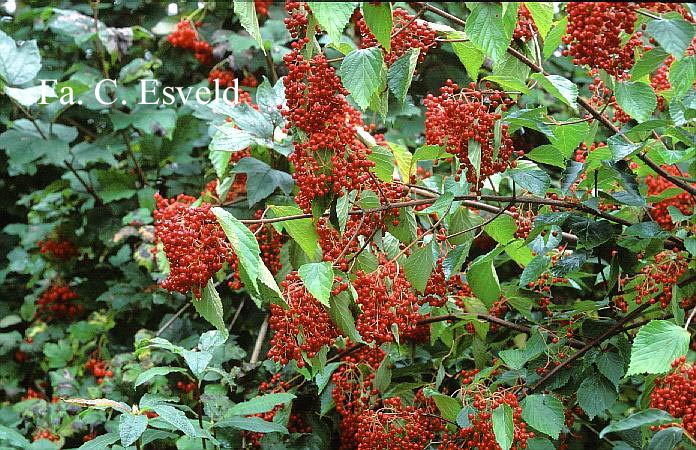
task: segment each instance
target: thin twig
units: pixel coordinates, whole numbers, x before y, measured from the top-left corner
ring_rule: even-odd
[[[253,364],[257,363],[259,358],[260,354],[267,332],[268,328],[269,316],[267,315],[264,320],[259,330],[259,333],[256,340],[250,360],[250,363]]]
[[[138,162],[135,154],[133,150],[130,138],[126,130],[123,130],[121,133],[126,146],[128,155],[130,156],[134,164],[140,185],[140,187],[147,186],[147,182],[143,172]]]
[[[160,329],[156,332],[155,337],[159,337],[165,330],[175,322],[178,317],[190,307],[192,303],[191,302],[187,302],[184,306],[177,311],[171,318],[164,323]]]

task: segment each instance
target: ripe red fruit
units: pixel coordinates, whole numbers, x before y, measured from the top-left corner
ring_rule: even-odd
[[[689,434],[693,434],[696,430],[696,366],[685,362],[685,357],[683,356],[672,363],[673,372],[663,377],[656,379],[654,388],[650,395],[651,402],[649,407],[661,409],[666,411],[675,418],[682,419],[682,426]],[[672,425],[663,425],[663,427],[668,427]]]
[[[83,312],[83,306],[74,302],[79,296],[69,286],[60,282],[54,282],[40,295],[36,302],[37,309],[36,316],[41,319],[49,322],[55,319],[63,319],[67,318],[72,319],[79,315]]]

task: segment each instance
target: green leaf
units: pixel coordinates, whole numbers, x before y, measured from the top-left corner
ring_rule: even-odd
[[[15,100],[18,103],[23,106],[31,106],[39,102],[44,94],[46,98],[55,97],[57,96],[52,92],[52,88],[45,88],[38,86],[26,88],[14,88],[7,86],[4,89],[4,93]],[[42,94],[44,88],[46,93]]]
[[[645,83],[639,82],[624,82],[622,83],[617,83],[615,94],[616,100],[620,107],[628,114],[639,122],[645,122],[650,118],[657,105],[657,101],[656,96],[651,86]]]
[[[419,48],[412,48],[407,51],[400,57],[389,67],[387,75],[387,82],[390,89],[401,105],[403,105],[412,81],[420,52]]]
[[[297,397],[293,394],[287,393],[273,393],[259,396],[247,401],[238,403],[234,405],[227,411],[226,415],[231,416],[242,416],[263,413],[271,411],[276,405],[288,403]]]
[[[160,403],[152,406],[152,409],[158,414],[160,418],[188,436],[195,437],[197,436],[196,431],[190,421],[182,411],[170,405]]]
[[[259,25],[254,2],[243,0],[234,0],[233,4],[234,12],[238,17],[241,24],[244,28],[259,45],[265,54],[265,48],[263,44],[263,39],[260,32]]]
[[[118,441],[120,438],[119,434],[112,432],[95,437],[93,440],[87,442],[80,446],[77,450],[103,450]],[[0,432],[0,438],[2,435],[0,430]]]
[[[229,152],[237,152],[245,149],[254,142],[254,136],[248,132],[240,129],[234,124],[229,122],[226,122],[218,127],[209,145],[210,152],[226,152],[227,159],[229,160]]]
[[[578,90],[577,86],[571,81],[559,75],[549,75],[545,76],[540,73],[535,73],[530,77],[538,82],[545,90],[564,103],[572,108],[577,110],[578,106],[577,104]]]
[[[485,57],[484,53],[471,42],[466,41],[464,42],[453,42],[451,43],[453,50],[464,66],[470,79],[474,80],[478,80],[478,73],[484,61]],[[458,34],[448,35],[448,38],[458,38]]]
[[[694,37],[694,25],[680,18],[678,19],[657,19],[650,21],[647,25],[646,31],[657,41],[664,50],[670,53],[677,59],[681,58]]]
[[[616,134],[608,139],[607,142],[608,147],[610,150],[614,161],[618,161],[632,154],[641,149],[645,145],[641,144],[634,144],[627,141],[624,136],[620,134]]]
[[[649,425],[658,425],[673,422],[674,418],[667,412],[657,409],[648,409],[646,410],[637,412],[628,417],[618,421],[613,421],[601,431],[599,435],[600,439],[603,439],[608,433],[625,431]]]
[[[247,202],[250,207],[269,196],[278,188],[287,195],[291,194],[294,184],[294,182],[290,174],[282,171],[276,170],[267,164],[255,158],[249,157],[244,157],[234,166],[233,173],[247,173],[247,179],[246,185],[247,189]]]
[[[462,407],[460,400],[440,393],[428,387],[422,389],[425,396],[434,400],[442,416],[446,419],[454,422],[456,419]]]
[[[526,423],[539,431],[548,435],[557,440],[560,433],[563,428],[565,419],[563,406],[562,402],[552,395],[538,394],[535,394],[525,397],[521,404],[522,410],[522,418]]]
[[[314,258],[318,251],[318,235],[314,226],[309,218],[287,220],[281,223],[283,227],[293,240],[295,240],[309,258]],[[284,217],[302,214],[302,212],[297,206],[281,206],[271,205],[270,207],[275,217]]]
[[[198,378],[201,378],[211,361],[212,361],[213,355],[210,351],[205,351],[183,350],[181,354],[194,375]]]
[[[370,48],[353,50],[345,57],[338,71],[340,77],[343,85],[349,92],[355,101],[362,109],[366,109],[374,95],[382,91],[386,83],[386,71],[382,51],[375,47]]]
[[[415,289],[422,293],[424,292],[426,286],[431,273],[434,267],[432,244],[428,244],[418,249],[408,257],[404,264],[404,271],[406,278],[412,285]]]
[[[486,255],[481,256],[474,260],[467,272],[467,280],[475,295],[489,307],[499,299],[500,291],[500,287],[498,277],[493,262],[493,258],[498,254],[494,251]]]
[[[567,17],[565,17],[557,22],[549,32],[544,40],[543,51],[543,55],[544,59],[547,59],[558,49],[562,42],[562,37],[566,34],[567,24]]]
[[[631,70],[631,80],[637,81],[645,76],[650,74],[659,68],[667,57],[668,53],[660,47],[656,47],[644,53],[642,57],[636,62]]]
[[[224,312],[222,303],[219,295],[211,278],[203,290],[200,300],[195,298],[192,300],[195,308],[198,313],[218,330],[222,333],[225,339],[230,335],[224,322]]]
[[[623,357],[615,352],[608,352],[606,351],[597,357],[595,363],[599,371],[613,383],[617,389],[621,378],[625,375],[625,365]]]
[[[147,428],[148,422],[148,417],[144,415],[137,415],[124,413],[120,415],[119,426],[119,432],[121,443],[125,448],[136,442]]]
[[[596,416],[602,413],[612,406],[616,401],[618,395],[612,383],[602,375],[598,374],[593,374],[582,381],[577,391],[577,395],[578,403],[582,409],[586,412],[591,421]]]
[[[581,122],[577,123],[574,123],[559,125],[553,127],[553,137],[550,138],[552,144],[561,151],[562,155],[566,158],[572,158],[576,149],[587,137],[589,133],[589,127],[587,122]]]
[[[388,183],[393,180],[394,166],[394,160],[392,152],[382,146],[374,146],[371,151],[371,153],[368,157],[368,159],[376,164],[369,169],[382,181]]]
[[[671,427],[659,431],[655,434],[647,446],[645,450],[672,450],[681,442],[683,434],[683,429],[680,427]]]
[[[486,55],[490,56],[494,61],[498,61],[506,52],[508,46],[512,38],[514,27],[505,26],[503,19],[503,12],[501,4],[487,3],[474,3],[470,14],[466,21],[465,28],[465,32],[473,44]]]
[[[544,171],[539,169],[525,170],[516,169],[509,172],[513,180],[522,188],[538,196],[543,197],[546,193],[550,186],[550,176]]]
[[[279,423],[264,420],[258,417],[231,417],[214,424],[214,427],[219,428],[232,428],[260,433],[270,433],[277,432],[283,434],[288,434],[288,429]]]
[[[327,33],[334,44],[340,43],[342,33],[349,21],[356,7],[356,2],[326,2],[310,1],[308,4],[319,24]]]
[[[543,145],[533,149],[533,150],[525,155],[525,156],[533,161],[558,167],[565,168],[565,159],[558,148],[557,148],[552,145]]]
[[[459,245],[454,249],[449,251],[443,262],[443,268],[446,279],[450,279],[453,274],[459,273],[469,253],[471,245],[471,241],[470,241],[463,244]]]
[[[41,56],[37,44],[35,40],[25,41],[19,45],[9,36],[0,30],[0,78],[10,85],[17,86],[27,83],[35,78],[41,68]]]
[[[334,274],[332,266],[330,262],[322,262],[318,263],[310,263],[302,265],[298,270],[298,273],[308,291],[325,306],[330,306],[329,299],[333,285],[334,278]]]
[[[529,283],[537,280],[549,266],[550,258],[546,256],[537,255],[524,269],[521,275],[520,274],[519,286],[523,287],[527,287]]]
[[[412,158],[413,156],[405,146],[393,143],[389,143],[389,146],[393,154],[398,168],[402,178],[402,180],[408,180],[415,172],[415,168],[413,163],[412,165]]]
[[[505,90],[518,91],[527,94],[531,92],[527,85],[523,81],[511,76],[500,76],[492,75],[484,78],[484,80],[492,81],[492,82],[497,84]]]
[[[248,280],[244,280],[245,284],[251,283],[254,290],[258,290],[257,280],[259,275],[259,266],[261,262],[259,245],[253,233],[243,224],[228,212],[220,207],[214,207],[210,209],[216,217],[232,246],[241,266],[248,276]]]
[[[385,393],[391,382],[392,377],[392,373],[390,368],[391,362],[388,354],[381,362],[376,371],[373,383],[373,387],[382,393]]]
[[[170,373],[186,373],[186,369],[179,367],[153,367],[143,372],[137,377],[133,387],[137,387],[149,381],[156,376],[166,375]]]
[[[508,404],[504,403],[493,410],[491,418],[494,435],[495,435],[496,441],[502,450],[508,450],[511,448],[514,436],[514,428],[512,408]]]
[[[354,318],[350,310],[350,306],[351,300],[350,295],[347,291],[343,291],[337,296],[332,296],[329,301],[330,306],[329,311],[329,315],[334,324],[338,326],[339,330],[353,342],[357,343],[363,341],[355,326]]]
[[[480,177],[480,172],[482,155],[482,151],[480,142],[469,138],[468,143],[468,158],[474,168],[477,181]]]
[[[507,244],[515,239],[515,233],[517,229],[515,221],[510,215],[502,214],[486,225],[484,229],[488,235],[494,239],[499,243],[504,245]]]
[[[426,214],[430,214],[434,213],[441,214],[445,213],[450,207],[455,197],[455,195],[451,192],[445,192],[438,197],[436,201],[427,208],[420,213]]]
[[[675,100],[680,100],[693,89],[693,85],[696,78],[696,56],[692,55],[680,60],[676,61],[670,66],[669,75],[669,81],[671,85],[672,99]]]
[[[392,8],[390,2],[380,2],[376,4],[373,2],[365,1],[362,5],[362,11],[365,22],[368,28],[386,51],[389,52],[391,48],[391,37],[393,25]]]
[[[686,354],[688,350],[690,336],[689,332],[667,320],[653,320],[639,329],[631,349],[630,363],[627,376],[645,373],[656,374],[668,372],[671,368],[671,363],[678,358]]]
[[[614,236],[614,232],[610,223],[606,221],[598,221],[580,216],[572,216],[570,220],[570,231],[578,237],[578,241],[584,248],[593,248],[602,244]]]
[[[542,39],[545,39],[551,29],[554,15],[554,8],[552,2],[524,2],[524,6],[529,10]]]

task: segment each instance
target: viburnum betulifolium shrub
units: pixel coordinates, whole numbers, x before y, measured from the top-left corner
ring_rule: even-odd
[[[268,449],[411,450],[696,449],[696,263],[696,89],[695,4],[591,2],[162,2],[130,0],[113,2],[5,2],[0,21],[0,150],[2,222],[0,281],[0,449]]]

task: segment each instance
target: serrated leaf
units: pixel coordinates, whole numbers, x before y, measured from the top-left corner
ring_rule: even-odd
[[[664,50],[672,54],[676,59],[680,59],[690,44],[694,37],[694,25],[680,18],[678,19],[657,19],[650,21],[647,25],[646,31],[657,41]]]
[[[653,320],[640,328],[632,345],[630,361],[627,376],[645,373],[656,374],[668,372],[671,368],[671,363],[678,358],[686,354],[688,350],[690,336],[689,332],[667,320]]]
[[[121,443],[125,448],[131,445],[141,437],[143,433],[147,428],[148,422],[148,417],[144,415],[125,414],[121,414],[119,421],[119,432]]]
[[[525,156],[533,161],[540,163],[547,164],[562,168],[565,168],[565,159],[560,150],[552,145],[543,145],[533,149],[528,153]]]
[[[562,402],[552,395],[538,394],[535,394],[525,397],[521,404],[522,410],[522,418],[526,423],[539,431],[548,435],[557,440],[560,433],[563,428],[565,419],[563,406]]]
[[[670,67],[669,72],[669,80],[671,87],[672,100],[680,100],[693,89],[694,82],[696,78],[696,56],[693,55],[674,62]]]
[[[350,309],[350,296],[347,291],[343,291],[337,296],[332,296],[329,302],[330,306],[329,311],[329,315],[333,323],[337,325],[340,331],[354,343],[358,343],[363,341],[355,326],[355,321]]]
[[[419,48],[412,48],[407,51],[400,57],[389,67],[387,75],[387,81],[389,88],[402,106],[412,82],[413,77],[420,52]]]
[[[546,193],[550,186],[550,176],[544,171],[539,169],[525,170],[516,169],[510,171],[510,175],[517,184],[524,189],[538,196],[543,197]]]
[[[172,406],[160,403],[152,406],[152,409],[158,414],[160,418],[188,436],[195,437],[197,436],[196,430],[184,413],[180,410]]]
[[[514,428],[512,408],[506,403],[503,403],[494,409],[491,416],[492,426],[496,441],[502,450],[508,450],[511,448],[514,436]]]
[[[242,266],[249,278],[248,282],[253,286],[254,290],[258,290],[257,279],[259,274],[260,256],[260,251],[258,243],[253,233],[243,224],[228,212],[220,207],[214,207],[210,209],[216,217],[232,246],[241,266]]]
[[[133,387],[137,387],[149,381],[156,376],[166,375],[170,373],[185,373],[186,369],[179,367],[153,367],[143,372],[137,377]]]
[[[511,41],[514,28],[505,25],[503,18],[503,10],[501,4],[487,3],[474,3],[471,13],[466,20],[465,29],[466,34],[474,45],[486,55],[490,56],[495,61],[499,60],[505,53],[507,48]]]
[[[370,102],[374,95],[382,91],[386,83],[386,72],[382,51],[375,47],[370,48],[352,50],[343,60],[337,73],[340,77],[343,85],[349,92],[358,105],[364,110],[370,105]]]
[[[278,423],[264,420],[259,417],[230,417],[214,424],[214,427],[219,428],[232,428],[249,431],[257,433],[268,433],[277,432],[283,434],[288,434],[288,429],[284,426]]]
[[[431,273],[434,268],[433,252],[431,243],[414,251],[406,260],[404,264],[404,272],[407,279],[417,291],[423,293]]]
[[[578,106],[577,104],[578,90],[577,86],[571,81],[559,75],[544,75],[540,73],[535,73],[530,77],[538,82],[545,90],[564,103],[577,111]]]
[[[13,38],[0,31],[0,78],[10,85],[15,86],[19,86],[27,83],[35,78],[41,68],[41,56],[37,44],[35,40],[26,41],[20,44],[16,43]]]
[[[368,157],[369,160],[375,163],[370,169],[381,181],[388,183],[393,180],[394,166],[394,160],[392,152],[382,146],[373,146],[371,153]]]
[[[483,52],[475,45],[472,42],[466,41],[464,42],[452,42],[451,44],[454,51],[464,66],[469,77],[473,80],[478,80],[478,73],[483,63],[485,56]],[[451,38],[457,38],[456,34],[453,36],[447,36]]]
[[[289,220],[282,222],[284,229],[290,236],[302,249],[309,258],[314,258],[318,250],[318,234],[310,218],[303,218]],[[284,217],[302,214],[302,210],[295,206],[281,206],[271,205],[270,207],[275,217]]]
[[[599,435],[600,439],[603,439],[608,433],[625,431],[649,425],[659,425],[672,422],[675,419],[668,413],[658,409],[649,409],[632,414],[626,418],[617,421],[613,421],[601,431]]]
[[[341,37],[344,29],[350,20],[356,6],[356,2],[326,2],[310,1],[308,4],[319,24],[327,33],[334,44],[340,43]]]
[[[330,307],[329,299],[333,285],[334,277],[333,269],[331,263],[327,262],[322,262],[318,263],[310,263],[302,265],[298,270],[298,273],[308,291],[325,306]]]
[[[660,47],[656,47],[644,53],[640,59],[636,62],[631,70],[631,80],[636,81],[650,74],[659,68],[667,57],[668,53]]]
[[[618,395],[612,383],[602,375],[598,374],[594,374],[584,379],[577,390],[577,395],[578,403],[582,409],[586,412],[591,421],[596,416],[602,413],[612,406],[616,401]]]
[[[652,87],[645,83],[637,82],[625,82],[621,83],[617,83],[615,93],[616,100],[620,107],[628,114],[639,122],[644,122],[648,120],[657,106],[657,99]]]
[[[272,393],[259,396],[247,401],[238,403],[232,406],[226,413],[229,416],[242,416],[263,413],[270,411],[277,405],[288,403],[297,397],[293,394],[287,393]]]
[[[552,26],[554,14],[553,2],[524,2],[524,5],[532,15],[532,17],[542,39],[545,39]]]
[[[390,2],[380,2],[378,3],[366,1],[362,5],[362,11],[365,22],[367,26],[382,47],[388,52],[391,50],[391,37],[393,26],[392,7]]]
[[[263,41],[260,30],[254,2],[252,2],[245,0],[234,0],[233,4],[234,12],[238,17],[241,24],[244,28],[259,45],[265,54],[265,48],[263,44]]]
[[[224,312],[222,303],[219,295],[216,289],[212,279],[210,279],[203,291],[200,299],[193,298],[193,303],[195,308],[198,313],[218,330],[221,332],[225,339],[230,335],[224,322]]]
[[[562,42],[562,37],[566,34],[567,24],[567,17],[563,17],[560,21],[556,22],[551,29],[544,40],[543,51],[543,55],[544,59],[548,59],[558,49]]]

